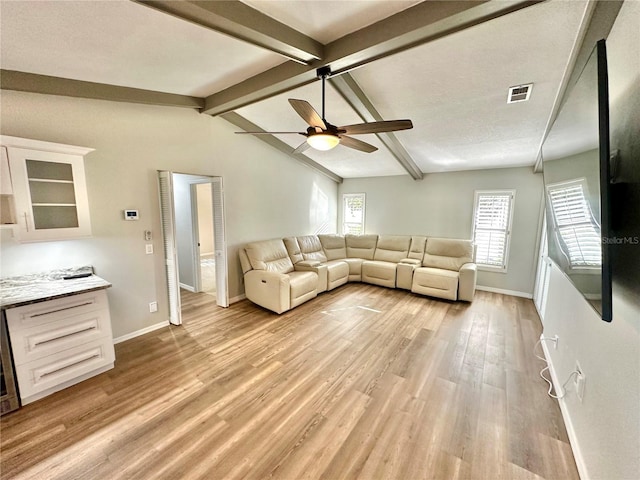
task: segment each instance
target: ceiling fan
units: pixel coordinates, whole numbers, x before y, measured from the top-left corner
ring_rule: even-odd
[[[306,137],[306,141],[296,148],[292,153],[301,153],[310,147],[325,151],[333,148],[340,144],[353,149],[368,153],[378,150],[375,146],[347,135],[353,135],[389,132],[414,128],[410,119],[362,123],[337,127],[325,120],[325,80],[331,73],[329,67],[324,67],[317,70],[317,74],[322,80],[322,117],[306,100],[292,99],[287,100],[293,108],[309,125],[305,132],[267,132],[263,131],[251,132],[234,132],[240,134],[298,134]]]

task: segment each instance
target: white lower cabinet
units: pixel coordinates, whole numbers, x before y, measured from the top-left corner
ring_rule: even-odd
[[[112,368],[115,360],[108,302],[105,290],[98,290],[53,300],[7,309],[6,314],[21,402],[24,405]]]

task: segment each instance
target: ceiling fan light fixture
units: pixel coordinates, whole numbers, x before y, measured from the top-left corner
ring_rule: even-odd
[[[313,148],[317,150],[326,151],[332,149],[337,146],[341,142],[338,136],[331,134],[322,133],[320,134],[315,134],[307,136],[307,143]]]

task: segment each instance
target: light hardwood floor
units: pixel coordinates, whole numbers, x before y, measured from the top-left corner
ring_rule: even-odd
[[[531,300],[478,291],[473,304],[434,300],[402,291],[361,284],[347,284],[278,317],[244,300],[226,309],[216,308],[213,296],[184,293],[184,327],[171,327],[116,345],[116,369],[27,406],[1,419],[1,478],[58,479],[268,479],[488,479],[579,479],[557,403],[546,395],[546,384],[537,375],[542,366],[531,351],[542,329]]]

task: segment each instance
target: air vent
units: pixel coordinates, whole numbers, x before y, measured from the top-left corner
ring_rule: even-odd
[[[513,103],[526,101],[529,99],[533,85],[534,84],[527,84],[523,85],[519,85],[515,86],[509,88],[507,103]]]

